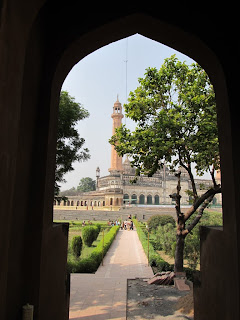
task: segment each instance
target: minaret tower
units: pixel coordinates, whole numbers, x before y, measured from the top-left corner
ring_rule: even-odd
[[[115,133],[115,129],[121,126],[122,122],[123,115],[122,112],[122,106],[118,99],[118,95],[117,97],[117,101],[114,104],[113,108],[113,112],[111,116],[113,120],[112,135],[116,134]],[[112,144],[111,149],[111,167],[109,170],[110,173],[114,171],[118,171],[119,172],[123,171],[122,162],[122,157],[117,154],[117,151],[116,151],[114,146]]]

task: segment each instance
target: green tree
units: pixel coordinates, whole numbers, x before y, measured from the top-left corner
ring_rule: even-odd
[[[93,181],[93,179],[89,177],[86,177],[81,179],[78,186],[77,185],[77,190],[81,192],[86,192],[96,190],[96,184],[94,179]]]
[[[156,230],[157,229],[159,225],[163,226],[170,223],[171,224],[175,227],[176,226],[176,222],[174,218],[172,216],[168,215],[163,215],[165,214],[160,215],[158,214],[159,215],[154,215],[149,218],[147,222],[148,227],[152,230]]]
[[[64,182],[64,174],[73,170],[72,162],[79,161],[87,161],[90,157],[88,148],[83,148],[83,144],[85,143],[85,139],[80,136],[76,128],[76,124],[81,120],[85,119],[89,116],[89,112],[80,105],[82,104],[75,102],[74,98],[69,95],[67,91],[62,91],[60,95],[59,110],[58,123],[57,142],[56,159],[55,182],[55,199],[58,196],[60,188],[58,182]]]
[[[70,189],[59,192],[59,196],[63,196],[67,197],[69,196],[73,196],[77,195],[77,189],[74,187],[73,187]]]
[[[216,107],[215,96],[213,87],[205,71],[196,62],[189,66],[184,62],[180,62],[174,55],[164,61],[161,69],[147,68],[144,78],[139,78],[139,86],[134,92],[130,92],[128,103],[125,107],[126,116],[135,121],[137,125],[135,131],[132,132],[123,125],[116,130],[116,134],[110,139],[110,143],[114,145],[119,155],[123,156],[125,154],[132,157],[131,163],[137,168],[136,175],[143,173],[151,176],[166,163],[171,164],[169,168],[174,169],[178,164],[188,172],[191,183],[193,203],[186,213],[182,213],[180,204],[181,194],[180,171],[176,173],[177,185],[177,192],[170,196],[176,201],[177,227],[175,261],[175,271],[183,271],[183,262],[184,242],[186,237],[201,219],[204,210],[216,194],[221,192],[221,186],[217,184],[214,175],[219,166],[219,152]],[[213,182],[212,187],[199,197],[192,170],[194,163],[198,174],[201,175],[209,169]],[[195,215],[191,222],[187,224],[189,218]]]

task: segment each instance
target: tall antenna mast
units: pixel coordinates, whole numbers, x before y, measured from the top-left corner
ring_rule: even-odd
[[[127,86],[128,82],[127,84],[128,76],[128,70],[127,66],[128,60],[128,38],[126,38],[126,60],[124,60],[125,64],[126,64],[126,68],[125,70],[126,76],[125,80],[126,84],[125,93],[125,103],[127,103],[128,94],[127,91]],[[126,115],[124,118],[125,126],[126,124]]]

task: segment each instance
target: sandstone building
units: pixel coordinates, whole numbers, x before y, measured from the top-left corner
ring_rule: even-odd
[[[90,192],[80,193],[76,196],[68,196],[68,201],[63,201],[60,203],[55,203],[56,205],[81,207],[87,209],[90,207],[102,207],[102,209],[106,209],[106,207],[118,207],[130,205],[171,205],[175,202],[168,196],[176,192],[177,180],[173,172],[172,172],[165,166],[151,177],[142,175],[138,178],[136,183],[131,182],[135,177],[135,168],[132,167],[128,158],[126,158],[123,163],[122,158],[117,153],[113,145],[111,147],[111,166],[109,169],[109,175],[100,177],[100,171],[99,166],[96,171],[97,185],[97,190]],[[187,172],[181,168],[181,205],[188,205],[190,200],[186,190],[191,190],[191,183]],[[112,134],[114,134],[116,128],[120,126],[123,118],[122,110],[122,106],[117,97],[117,101],[114,103],[112,117],[113,121]],[[196,179],[196,182],[198,193],[201,194],[212,185],[212,180]],[[221,205],[221,194],[215,196],[214,200],[214,204]]]

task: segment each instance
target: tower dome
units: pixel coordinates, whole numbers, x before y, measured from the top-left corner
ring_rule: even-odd
[[[120,102],[119,101],[118,96],[117,94],[117,99],[115,103],[114,102],[113,110],[113,114],[117,114],[115,113],[119,114],[122,114],[122,106]]]

